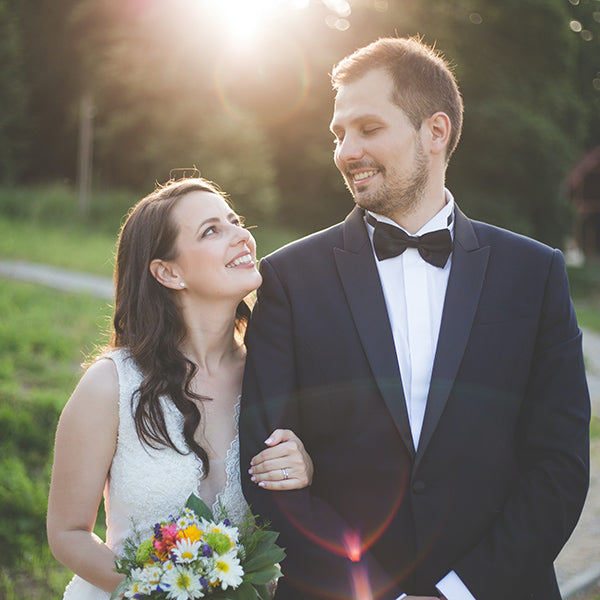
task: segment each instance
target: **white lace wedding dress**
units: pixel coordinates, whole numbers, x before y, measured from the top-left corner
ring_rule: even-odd
[[[131,409],[131,399],[142,380],[142,374],[123,348],[106,355],[116,364],[119,382],[119,421],[117,445],[104,494],[106,511],[107,537],[106,544],[118,555],[122,550],[124,541],[132,532],[132,519],[144,538],[150,537],[154,523],[181,509],[192,492],[202,497],[202,465],[198,457],[193,453],[182,455],[170,448],[155,450],[142,444],[137,437]],[[247,505],[242,494],[239,464],[239,442],[237,433],[232,440],[224,462],[224,485],[218,494],[212,508],[216,508],[219,502],[224,506],[233,522],[239,522],[246,513]],[[66,589],[63,600],[108,600],[111,595],[75,575]],[[186,446],[183,435],[183,416],[173,404],[163,398],[162,405],[169,433],[175,445],[183,450]],[[239,410],[239,398],[235,410],[236,432]],[[214,465],[218,468],[223,469],[223,465]]]

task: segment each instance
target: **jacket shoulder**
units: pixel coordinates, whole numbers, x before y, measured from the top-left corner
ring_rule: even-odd
[[[545,244],[530,237],[496,226],[486,223],[474,220],[470,220],[478,240],[482,246],[489,246],[499,249],[505,249],[510,252],[521,252],[542,257],[550,257],[555,254],[555,249]]]

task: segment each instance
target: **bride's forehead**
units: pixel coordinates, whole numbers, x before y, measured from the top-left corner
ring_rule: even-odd
[[[223,218],[235,213],[223,197],[215,193],[207,191],[193,191],[181,198],[175,210],[183,219],[206,218],[212,217],[219,218]]]

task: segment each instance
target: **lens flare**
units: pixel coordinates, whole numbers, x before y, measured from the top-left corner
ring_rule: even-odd
[[[214,85],[219,100],[228,113],[242,121],[249,120],[263,124],[279,123],[292,117],[303,105],[307,97],[309,85],[309,76],[307,62],[301,49],[291,41],[271,38],[263,38],[261,44],[242,49],[231,47],[223,51],[215,65],[214,76]]]

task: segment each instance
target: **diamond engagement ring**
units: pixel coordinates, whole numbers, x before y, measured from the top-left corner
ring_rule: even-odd
[[[289,474],[288,476],[287,468],[282,468],[281,471],[283,476],[283,480],[285,480],[289,479]]]

